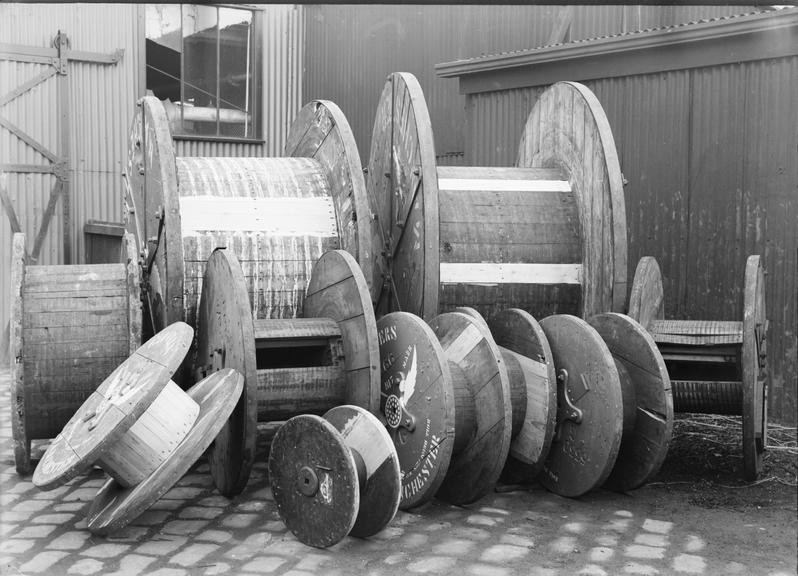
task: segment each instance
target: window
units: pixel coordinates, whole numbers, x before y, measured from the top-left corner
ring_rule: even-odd
[[[258,106],[260,91],[260,77],[257,59],[256,11],[245,8],[186,4],[182,5],[155,4],[146,6],[146,77],[147,89],[164,102],[174,136],[194,138],[229,138],[260,139]]]

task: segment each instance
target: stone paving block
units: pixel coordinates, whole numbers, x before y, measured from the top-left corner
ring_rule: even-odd
[[[513,533],[509,533],[501,536],[499,541],[504,544],[508,544],[512,545],[525,547],[530,549],[535,547],[535,542],[533,538],[529,536],[518,535]]]
[[[462,538],[475,541],[481,541],[490,538],[491,534],[492,533],[487,530],[480,528],[458,525],[460,526],[453,526],[449,532],[453,537]]]
[[[127,554],[121,558],[119,564],[119,570],[113,573],[108,574],[103,576],[137,576],[141,574],[147,574],[146,570],[152,563],[156,561],[156,558],[137,554]]]
[[[706,547],[706,543],[701,537],[694,535],[688,535],[684,546],[684,550],[688,552],[697,552],[702,550]]]
[[[148,576],[186,576],[190,573],[185,569],[169,568],[161,568],[149,573],[148,572]]]
[[[588,553],[588,559],[592,562],[605,562],[609,560],[613,557],[615,551],[611,548],[603,547],[593,547]]]
[[[577,547],[577,539],[572,536],[562,536],[550,541],[549,548],[553,551],[562,554],[569,554],[574,552]]]
[[[643,533],[637,535],[634,540],[635,544],[640,544],[648,546],[661,547],[666,547],[668,544],[668,540],[667,535],[651,533]]]
[[[276,520],[274,521],[270,521],[263,524],[261,528],[266,531],[270,532],[274,532],[278,533],[285,532],[288,530],[284,523],[280,520]]]
[[[231,566],[224,562],[214,562],[212,565],[205,567],[201,574],[204,576],[216,576],[224,574],[231,574]]]
[[[33,495],[33,499],[38,500],[51,500],[56,501],[60,499],[67,493],[72,490],[72,486],[68,485],[63,485],[47,491],[42,490],[38,490],[38,493]]]
[[[643,524],[642,528],[646,531],[661,534],[668,534],[671,530],[673,526],[673,522],[655,520],[653,519],[646,519]]]
[[[608,573],[600,566],[593,564],[588,564],[577,572],[578,575],[583,576],[607,576]]]
[[[618,537],[615,535],[603,534],[595,537],[595,542],[601,546],[608,547],[613,547],[617,546],[618,542]]]
[[[59,524],[66,523],[74,519],[75,515],[70,513],[57,513],[53,514],[35,515],[29,520],[33,523],[40,524]]]
[[[219,517],[222,513],[224,509],[216,507],[192,506],[188,506],[179,511],[178,517],[182,519],[203,519],[210,520]]]
[[[34,540],[26,539],[21,539],[13,538],[15,539],[10,539],[0,542],[0,553],[7,554],[19,554],[30,550],[36,542]]]
[[[122,554],[131,550],[131,546],[126,544],[108,543],[100,543],[80,552],[81,555],[96,558],[101,558],[106,559],[118,557]]]
[[[483,562],[502,563],[508,561],[512,561],[520,559],[524,557],[529,553],[529,548],[504,544],[498,544],[488,548],[481,554],[480,559]]]
[[[248,570],[260,574],[273,572],[287,561],[283,558],[272,556],[262,556],[242,566],[242,570]]]
[[[189,540],[186,537],[180,536],[158,535],[151,540],[138,546],[135,551],[140,554],[158,556],[160,557],[170,555],[183,545]]]
[[[232,534],[226,531],[209,529],[202,532],[198,534],[193,538],[196,540],[207,541],[221,544],[227,542],[232,538]]]
[[[253,524],[258,517],[256,514],[231,514],[224,517],[221,522],[224,527],[231,528],[246,528]]]
[[[262,552],[271,539],[271,535],[262,533],[255,533],[244,539],[241,543],[224,553],[226,557],[232,558],[240,560],[245,560],[253,557]]]
[[[267,509],[269,505],[266,501],[258,500],[251,500],[253,501],[243,502],[239,503],[235,508],[237,512],[261,512]]]
[[[505,516],[509,515],[509,510],[493,507],[489,507],[486,506],[478,508],[478,512],[482,514],[492,514],[501,516]]]
[[[168,511],[154,510],[150,509],[143,512],[143,513],[133,520],[132,525],[149,527],[152,526],[162,527],[172,515],[172,512]]]
[[[580,534],[584,532],[585,528],[585,524],[582,522],[569,522],[561,525],[561,530],[571,533],[576,534]]]
[[[406,557],[406,553],[394,553],[396,554],[391,554],[385,557],[383,560],[384,564],[393,565],[398,564],[404,561]]]
[[[633,563],[627,563],[624,567],[624,573],[631,574],[635,574],[645,576],[652,576],[656,575],[661,572],[653,566],[649,565],[636,563],[632,562]]]
[[[177,510],[182,507],[185,503],[185,501],[181,499],[166,499],[162,498],[151,505],[150,510],[169,511],[173,511]]]
[[[75,501],[84,502],[90,502],[94,500],[98,491],[96,488],[77,488],[64,495],[61,500],[61,502],[71,502]]]
[[[473,550],[476,544],[472,541],[463,539],[447,539],[441,543],[433,546],[431,552],[434,554],[448,554],[461,557]]]
[[[427,535],[423,534],[415,533],[410,534],[405,534],[399,541],[398,545],[404,548],[410,549],[417,548],[424,546],[429,540]]]
[[[79,550],[85,543],[91,539],[91,534],[87,531],[67,531],[46,544],[46,548],[56,550]]]
[[[180,565],[184,567],[189,567],[193,565],[202,564],[202,561],[205,557],[219,549],[219,545],[209,544],[191,544],[169,559],[169,562]]]
[[[269,542],[264,548],[264,552],[274,555],[274,554],[292,557],[300,556],[309,551],[309,547],[296,539],[293,535],[287,535],[285,538],[275,539]]]
[[[162,498],[166,500],[189,500],[194,499],[206,492],[206,488],[202,488],[178,485],[169,490]]]
[[[405,529],[400,526],[393,526],[389,525],[378,533],[372,536],[373,539],[384,540],[394,540],[398,538],[404,534]]]
[[[663,548],[634,544],[626,547],[625,554],[627,557],[641,559],[660,559],[664,558],[665,551]]]
[[[455,558],[444,556],[427,556],[409,564],[406,570],[417,573],[429,573],[438,574],[452,569],[455,565],[457,561]]]
[[[129,525],[114,532],[106,537],[107,542],[126,543],[134,543],[144,541],[148,539],[148,535],[151,531],[149,527],[143,526]]]
[[[24,574],[29,573],[41,573],[49,569],[60,560],[69,555],[67,552],[55,551],[45,551],[37,554],[30,560],[19,567],[20,572]]]
[[[202,531],[208,524],[208,520],[171,520],[163,526],[161,530],[164,534],[183,535],[194,535]]]
[[[42,525],[28,526],[16,533],[15,536],[21,538],[44,538],[50,535],[58,526],[52,525],[44,524]]]
[[[88,505],[83,502],[68,502],[66,503],[60,503],[54,506],[53,509],[56,512],[76,512],[82,509]]]
[[[465,573],[475,576],[511,576],[512,570],[494,565],[474,563],[468,566]]]
[[[706,570],[706,562],[704,558],[700,556],[687,554],[680,554],[673,559],[673,569],[678,572],[693,574],[703,574]]]
[[[33,513],[52,508],[53,504],[53,500],[34,500],[26,499],[15,504],[11,509],[13,512],[22,513]]]
[[[75,574],[84,576],[88,576],[96,573],[103,569],[104,566],[102,562],[89,558],[80,560],[73,564],[67,571],[68,574]]]
[[[298,558],[299,560],[294,567],[297,570],[319,573],[323,571],[321,569],[323,565],[328,563],[335,558],[330,554],[320,554],[312,552],[307,552]]]
[[[203,506],[225,508],[232,504],[232,501],[221,495],[216,494],[202,499],[196,504]]]
[[[479,525],[492,527],[498,524],[503,521],[503,518],[498,518],[484,515],[480,514],[475,514],[470,516],[465,520],[470,524]]]

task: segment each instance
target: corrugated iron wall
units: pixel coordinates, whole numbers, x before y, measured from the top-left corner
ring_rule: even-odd
[[[367,159],[377,102],[387,75],[396,71],[410,72],[417,76],[426,96],[433,125],[437,152],[441,164],[462,164],[466,142],[464,128],[464,97],[458,94],[457,80],[436,78],[434,64],[461,58],[531,48],[547,44],[563,6],[485,5],[316,5],[305,7],[305,52],[304,89],[308,99],[323,98],[333,100],[340,106],[352,125],[362,158]],[[740,6],[665,7],[651,6],[576,6],[573,13],[571,30],[566,39],[573,40],[742,12],[747,9]]]
[[[84,245],[82,228],[87,219],[121,220],[122,172],[126,155],[128,128],[136,97],[143,92],[139,73],[144,64],[138,45],[144,33],[137,6],[123,4],[105,5],[55,4],[4,4],[0,5],[0,38],[3,43],[48,48],[59,29],[67,34],[73,50],[110,54],[119,48],[125,51],[121,61],[113,65],[74,62],[69,64],[70,116],[70,239],[73,261],[83,262]],[[4,116],[53,151],[58,151],[58,131],[56,78],[50,79],[0,109]],[[51,175],[10,173],[4,176],[4,182],[29,245],[33,245],[55,178]],[[0,277],[0,341],[7,344],[8,304],[10,300],[9,267],[12,234],[5,212],[0,219],[0,250],[4,270]],[[46,164],[44,158],[5,129],[0,128],[0,155],[4,163]],[[60,200],[41,250],[39,264],[63,264],[63,220]],[[0,74],[4,93],[43,72],[46,65],[0,61]]]
[[[767,343],[771,377],[770,400],[771,416],[785,422],[795,423],[798,373],[798,342],[796,338],[798,279],[798,131],[798,108],[795,97],[798,92],[798,58],[794,57],[586,82],[604,106],[613,131],[627,185],[625,190],[628,233],[629,287],[639,258],[650,254],[658,259],[664,278],[667,317],[680,319],[741,320],[745,261],[749,254],[762,254],[766,271],[767,315],[770,323]],[[467,99],[466,161],[471,164],[500,166],[513,164],[524,121],[544,86],[470,95]]]

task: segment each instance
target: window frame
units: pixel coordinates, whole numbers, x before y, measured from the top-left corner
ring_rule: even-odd
[[[258,145],[265,143],[262,111],[263,101],[263,72],[262,49],[263,45],[262,32],[264,7],[246,4],[237,4],[215,3],[210,4],[196,3],[180,3],[180,29],[181,43],[184,41],[183,32],[183,6],[200,6],[217,10],[216,42],[216,90],[214,96],[217,111],[216,134],[194,134],[183,130],[184,121],[183,112],[184,107],[180,106],[175,129],[171,132],[173,140],[238,143]],[[220,128],[219,114],[220,106],[220,79],[221,29],[218,24],[219,18],[219,10],[225,8],[249,11],[252,15],[250,26],[251,34],[251,76],[252,82],[249,114],[253,115],[251,123],[253,136],[232,136],[219,134]],[[179,82],[181,103],[185,101],[185,48],[181,45],[180,56],[180,75]],[[145,51],[145,69],[149,65]],[[149,90],[146,81],[145,73],[145,90]]]

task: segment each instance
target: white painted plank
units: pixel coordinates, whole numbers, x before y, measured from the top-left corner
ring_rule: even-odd
[[[275,236],[307,236],[338,237],[334,206],[330,197],[295,198],[263,198],[195,196],[180,197],[180,210],[183,236],[195,235],[208,231],[259,232]]]
[[[582,277],[582,264],[492,263],[440,263],[440,282],[444,284],[499,284],[506,283],[529,284],[580,284]]]
[[[563,180],[523,180],[501,179],[472,179],[438,178],[438,190],[455,191],[494,191],[507,192],[512,191],[527,192],[571,192],[570,182]]]

